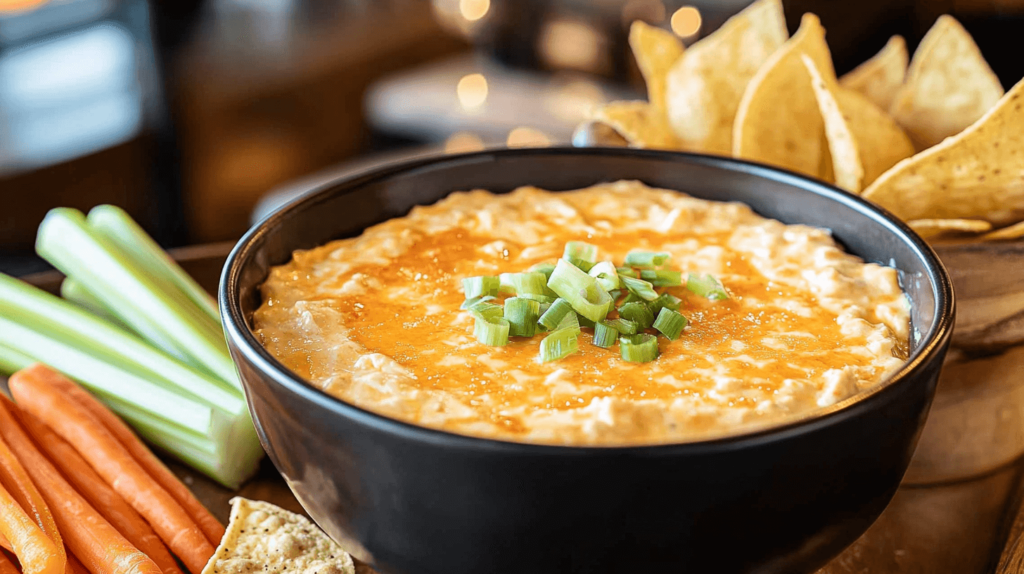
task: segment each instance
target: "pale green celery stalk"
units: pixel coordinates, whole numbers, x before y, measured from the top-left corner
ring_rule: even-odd
[[[163,250],[130,216],[120,208],[112,205],[102,205],[92,208],[87,217],[88,224],[116,244],[123,252],[131,257],[141,269],[174,285],[179,289],[219,327],[220,319],[216,301]]]
[[[163,388],[192,400],[204,402],[230,416],[248,416],[247,405],[235,388],[215,377],[210,376],[179,361],[154,348],[131,333],[73,304],[17,279],[0,274],[0,314],[23,325],[30,325],[33,331],[90,354]]]
[[[9,375],[17,371],[30,365],[35,362],[33,358],[29,356],[4,345],[0,345],[0,374]]]
[[[165,389],[143,378],[110,364],[75,346],[37,332],[10,319],[6,314],[0,316],[0,343],[22,354],[44,363],[72,378],[79,380],[90,390],[118,396],[154,417],[158,417],[200,434],[208,435],[215,431],[216,416],[219,412],[204,402],[188,398]]]
[[[195,318],[206,314],[182,302],[183,295],[164,291],[157,282],[148,277],[145,271],[134,267],[132,261],[101,235],[91,230],[82,214],[76,210],[64,208],[50,210],[39,227],[35,249],[45,259],[69,276],[80,282],[123,320],[135,329],[147,324],[164,334],[206,370],[241,389],[235,368],[227,352],[222,332],[210,328],[209,322]]]

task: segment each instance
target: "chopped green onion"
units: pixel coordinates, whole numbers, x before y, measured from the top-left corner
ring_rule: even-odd
[[[581,332],[579,320],[579,316],[574,312],[568,312],[565,316],[559,323],[553,331],[559,331],[566,330],[571,331],[578,335]]]
[[[545,312],[541,314],[538,323],[549,331],[556,329],[565,316],[572,311],[572,307],[570,303],[564,299],[559,298],[555,300]]]
[[[493,296],[487,295],[485,296],[481,296],[475,297],[471,299],[467,299],[461,304],[460,309],[466,310],[475,305],[479,303],[484,303],[497,299]]]
[[[659,313],[662,308],[666,308],[675,311],[679,310],[682,300],[668,293],[662,293],[658,298],[648,304],[653,314]]]
[[[563,254],[563,258],[568,259],[578,259],[588,261],[592,263],[597,261],[598,249],[595,245],[580,241],[570,241],[565,244]]]
[[[682,286],[682,275],[680,271],[668,270],[658,270],[641,270],[640,275],[641,279],[649,282],[656,287]]]
[[[612,297],[613,301],[618,300],[621,296],[622,292],[623,291],[619,289],[616,289],[609,291],[609,295]]]
[[[627,254],[624,261],[626,266],[644,268],[660,267],[666,264],[670,258],[670,254],[666,252],[633,251]]]
[[[614,266],[611,262],[604,261],[597,264],[590,269],[588,274],[596,279],[598,284],[607,291],[611,291],[617,289],[619,285],[618,275]]]
[[[629,277],[620,277],[620,280],[623,284],[630,292],[647,301],[652,301],[658,297],[658,293],[654,290],[652,284],[641,279],[637,279]]]
[[[641,302],[632,302],[625,304],[618,309],[620,317],[636,324],[639,331],[651,326],[654,320],[653,314],[645,303]]]
[[[594,328],[596,323],[582,316],[577,316],[578,323],[581,327]]]
[[[659,331],[671,340],[676,340],[680,335],[687,324],[687,319],[676,311],[666,308],[662,308],[659,313],[653,324],[654,329]]]
[[[488,301],[480,301],[465,309],[468,311],[476,318],[486,320],[491,320],[503,317],[503,307],[498,304],[491,303]]]
[[[540,361],[547,362],[561,359],[578,351],[578,334],[571,330],[566,329],[554,331],[543,339],[540,345]]]
[[[593,344],[598,347],[607,348],[612,346],[617,340],[619,336],[619,331],[614,327],[609,325],[607,319],[596,323],[593,339]]]
[[[518,297],[528,299],[544,304],[550,304],[558,298],[556,296],[550,295],[527,293],[523,293],[518,295]]]
[[[584,259],[574,258],[568,258],[567,261],[584,272],[588,272],[594,267],[595,263]]]
[[[616,267],[617,274],[621,277],[622,276],[635,278],[639,278],[639,273],[635,270],[629,267]]]
[[[542,295],[551,295],[546,287],[547,278],[543,273],[537,272],[525,272],[523,273],[503,273],[499,275],[500,291],[518,296],[522,296],[527,294]]]
[[[716,278],[709,274],[706,274],[702,277],[690,272],[687,279],[686,288],[697,295],[705,297],[710,300],[715,301],[729,299],[729,295],[725,290],[723,285]]]
[[[549,278],[555,267],[555,265],[550,263],[541,263],[530,267],[528,271],[533,272],[539,272],[544,274],[546,278]]]
[[[647,303],[644,299],[632,292],[627,291],[627,296],[623,299],[622,304],[634,302],[640,302]]]
[[[616,319],[601,321],[606,325],[617,330],[620,334],[627,335],[636,334],[638,325],[632,321],[621,318]]]
[[[514,336],[531,337],[535,335],[537,327],[537,321],[540,315],[539,309],[541,304],[536,301],[520,297],[513,297],[505,300],[504,311],[504,318],[510,323],[509,335]]]
[[[644,333],[633,335],[625,335],[620,338],[620,350],[621,358],[627,362],[642,363],[653,361],[658,357],[659,353],[657,338],[653,335]]]
[[[467,300],[485,296],[497,296],[500,283],[498,277],[490,276],[476,276],[462,279],[462,284],[465,298]]]
[[[568,301],[579,314],[595,322],[604,319],[612,307],[613,302],[609,294],[598,284],[596,280],[568,262],[564,259],[559,259],[548,283],[548,287],[564,299]]]
[[[474,330],[474,335],[479,342],[485,345],[492,346],[505,346],[508,342],[510,324],[506,319],[499,318],[488,319],[477,315]]]

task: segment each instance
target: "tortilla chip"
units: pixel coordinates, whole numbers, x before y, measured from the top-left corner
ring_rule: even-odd
[[[641,21],[634,21],[630,27],[629,43],[638,66],[646,82],[649,103],[662,114],[666,114],[666,91],[667,75],[670,68],[683,53],[683,45],[680,39],[671,32],[649,25]]]
[[[628,142],[630,147],[665,149],[681,149],[680,143],[671,131],[667,124],[650,104],[640,101],[615,101],[607,104],[599,109],[593,114],[592,121],[604,124],[612,129]]]
[[[997,241],[1012,240],[1024,238],[1024,221],[1023,221],[1016,224],[996,230],[981,236],[980,239],[984,241]]]
[[[913,155],[914,148],[909,137],[887,113],[877,107],[865,96],[852,90],[841,87],[834,93],[849,127],[858,146],[863,173],[862,188],[868,186],[886,171],[900,161]]]
[[[889,109],[896,94],[903,83],[907,71],[908,55],[906,44],[902,36],[896,35],[891,37],[880,52],[840,78],[839,82],[841,86],[858,92],[884,111]]]
[[[270,503],[236,497],[231,500],[232,509],[227,530],[220,544],[201,574],[263,574],[268,571],[277,574],[307,574],[314,571],[320,574],[355,574],[355,566],[350,555],[305,517],[287,511]]]
[[[923,219],[983,219],[997,226],[1020,222],[1024,216],[1024,81],[1017,84],[984,116],[961,133],[896,165],[870,185],[862,196],[885,207],[904,220]]]
[[[975,122],[997,102],[1004,92],[999,80],[989,67],[969,33],[952,16],[942,15],[922,40],[911,61],[906,81],[896,94],[890,112],[911,138],[919,151],[937,144],[947,137],[957,134]]]
[[[813,60],[805,54],[801,54],[801,59],[811,77],[812,88],[823,120],[825,133],[829,148],[835,185],[853,193],[860,192],[864,173],[858,145],[842,112],[834,94],[837,89],[834,78],[824,79],[815,66]]]
[[[728,20],[716,31],[687,48],[668,73],[667,104],[668,115],[673,131],[687,149],[729,156],[732,149],[733,123],[745,89],[757,72],[768,59],[788,38],[782,7],[780,0],[758,0]]]
[[[941,235],[948,232],[971,233],[982,233],[991,229],[992,227],[991,223],[983,220],[963,219],[919,219],[906,222],[913,230],[923,237],[927,238]]]
[[[785,45],[773,54],[757,73],[744,92],[735,120],[732,151],[734,156],[766,163],[823,179],[826,175],[824,168],[828,149],[824,134],[824,125],[807,69],[800,56],[806,53],[822,76],[834,81],[835,75],[828,46],[825,42],[825,31],[816,15],[804,14],[799,30]]]

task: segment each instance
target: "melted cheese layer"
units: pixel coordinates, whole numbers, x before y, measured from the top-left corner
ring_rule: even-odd
[[[256,332],[272,355],[313,384],[346,401],[412,423],[468,435],[551,444],[620,445],[687,441],[766,426],[837,402],[878,383],[904,363],[909,327],[909,309],[894,269],[867,263],[842,251],[825,230],[764,219],[742,204],[705,201],[623,180],[559,194],[526,187],[501,196],[482,191],[454,194],[432,206],[415,208],[409,215],[372,227],[361,236],[294,253],[293,261],[273,269],[262,288],[264,302],[255,315]],[[673,269],[716,275],[733,295],[729,301],[710,302],[678,287],[667,290],[685,301],[680,310],[691,322],[679,340],[658,339],[662,355],[653,363],[637,364],[622,362],[617,351],[591,345],[592,330],[584,329],[578,354],[548,364],[537,361],[540,338],[513,338],[507,347],[486,347],[473,338],[473,317],[461,310],[461,278],[521,271],[536,263],[555,261],[569,240],[582,240],[599,246],[600,258],[621,262],[629,250],[669,251]]]

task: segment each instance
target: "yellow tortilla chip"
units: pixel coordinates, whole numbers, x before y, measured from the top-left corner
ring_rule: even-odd
[[[618,101],[607,104],[596,110],[592,117],[592,121],[604,124],[612,129],[628,142],[630,147],[665,149],[681,149],[680,144],[666,123],[652,106],[646,102],[638,101]]]
[[[863,173],[862,188],[868,186],[886,171],[900,161],[913,155],[914,148],[909,137],[890,116],[871,102],[868,98],[857,92],[840,86],[835,93],[838,104],[858,146]]]
[[[634,21],[630,28],[629,43],[638,66],[645,80],[650,104],[662,114],[666,114],[666,79],[669,69],[683,53],[683,45],[680,39],[671,32],[649,25],[641,21]]]
[[[985,115],[961,133],[898,164],[885,173],[865,190],[864,197],[881,205],[905,220],[922,219],[983,219],[997,226],[1020,222],[1024,216],[1024,82],[1019,82]]]
[[[202,574],[262,574],[270,572],[277,574],[355,574],[355,567],[351,556],[308,519],[266,502],[256,501],[236,497],[231,500],[232,509],[227,530],[219,546],[203,570]]]
[[[982,233],[991,229],[992,227],[991,223],[983,220],[963,219],[919,219],[906,222],[916,232],[923,237],[927,238],[941,235],[948,232],[971,233]]]
[[[801,54],[801,59],[811,77],[811,82],[824,125],[825,135],[828,143],[832,165],[834,181],[836,186],[853,193],[860,192],[864,173],[857,143],[834,95],[836,88],[834,79],[825,80],[815,66],[813,60],[805,54]]]
[[[1020,239],[1020,238],[1024,237],[1024,221],[996,230],[981,236],[980,239],[984,241],[999,241]]]
[[[667,102],[668,117],[673,131],[687,149],[723,155],[731,154],[734,119],[745,89],[757,72],[768,59],[788,38],[782,7],[780,0],[758,0],[728,20],[716,31],[687,48],[668,73]]]
[[[922,40],[911,61],[905,83],[896,94],[890,112],[908,134],[919,151],[937,144],[947,137],[955,135],[972,124],[993,106],[1004,93],[1001,84],[986,62],[969,33],[952,16],[942,15]]]
[[[824,135],[824,125],[808,72],[801,59],[801,55],[807,55],[822,75],[834,80],[835,75],[828,46],[825,42],[825,31],[816,15],[804,14],[799,30],[784,46],[774,53],[758,72],[747,87],[738,109],[734,127],[732,152],[734,156],[761,162],[792,170],[814,177],[825,178],[828,149]]]
[[[840,78],[839,82],[841,86],[859,92],[874,104],[883,110],[888,110],[897,92],[903,83],[908,65],[908,54],[905,41],[902,36],[896,35],[891,37],[880,52]]]

